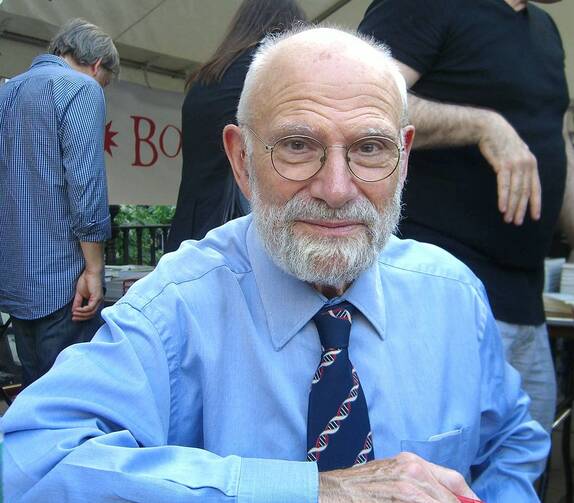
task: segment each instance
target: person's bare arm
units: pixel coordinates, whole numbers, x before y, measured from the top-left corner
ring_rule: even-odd
[[[491,166],[497,177],[498,197],[498,207],[506,223],[522,224],[528,207],[532,218],[536,220],[540,218],[541,206],[541,188],[536,159],[527,146],[514,129],[501,115],[494,111],[465,105],[456,105],[428,100],[409,93],[409,116],[416,129],[416,135],[413,148],[417,149],[431,147],[452,147],[470,145],[477,145],[482,154]],[[399,68],[410,88],[420,77],[420,73],[404,64],[397,61]]]
[[[72,307],[72,321],[82,321],[87,320],[95,316],[103,299],[104,244],[100,242],[80,242],[85,261],[85,268],[77,281],[75,294]]]
[[[347,469],[322,472],[319,477],[319,503],[346,503],[352,501],[359,501],[363,503],[388,503],[392,502],[403,503],[458,503],[456,495],[477,498],[460,474],[452,470],[430,463],[411,453],[401,453],[396,457],[368,462],[364,465]]]
[[[564,137],[566,149],[567,167],[567,174],[565,191],[563,203],[560,215],[560,227],[566,236],[571,249],[569,258],[569,262],[574,262],[574,147],[568,133],[567,126],[567,117],[565,117],[564,124]]]

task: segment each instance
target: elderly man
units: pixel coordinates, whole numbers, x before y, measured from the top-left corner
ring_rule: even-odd
[[[106,107],[102,89],[119,70],[119,57],[112,38],[94,25],[80,19],[74,19],[65,24],[50,43],[48,53],[35,58],[29,70],[15,77],[0,89],[0,310],[12,316],[17,348],[23,371],[23,384],[28,385],[49,370],[61,350],[74,343],[90,340],[101,324],[100,306],[103,299],[104,243],[111,233],[103,149]]]
[[[364,502],[453,502],[460,496],[481,497],[489,502],[536,501],[531,482],[540,473],[549,445],[547,434],[528,415],[528,398],[520,391],[518,374],[504,362],[501,343],[481,284],[463,264],[436,247],[393,238],[414,130],[405,117],[406,85],[384,49],[339,30],[314,28],[266,40],[258,50],[247,76],[238,111],[238,126],[226,126],[223,139],[238,183],[253,205],[253,214],[214,230],[202,241],[185,243],[177,252],[166,255],[153,273],[133,287],[119,303],[103,312],[107,323],[91,342],[65,350],[52,370],[20,396],[4,417],[6,482],[10,501],[103,501]]]

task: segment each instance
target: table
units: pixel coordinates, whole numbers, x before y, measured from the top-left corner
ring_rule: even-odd
[[[154,268],[153,266],[127,265],[125,266],[106,266],[105,270],[106,282],[105,280],[106,291],[104,297],[104,305],[109,306],[113,304],[122,297],[133,283],[149,274]]]
[[[571,439],[572,413],[574,401],[574,318],[547,317],[547,325],[551,344],[555,360],[559,349],[563,352],[565,359],[564,372],[559,376],[558,383],[564,396],[557,407],[553,430],[562,425],[562,434],[561,451],[563,467],[565,476],[566,494],[566,501],[570,502],[574,501],[574,490],[570,447]],[[547,468],[541,480],[541,495],[545,496],[549,469]],[[562,348],[557,347],[562,343]]]

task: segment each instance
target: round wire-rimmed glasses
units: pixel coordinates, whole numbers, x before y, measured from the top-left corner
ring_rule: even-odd
[[[272,166],[281,177],[293,181],[304,181],[311,178],[320,171],[326,161],[328,148],[341,148],[346,149],[345,157],[349,171],[357,178],[365,182],[377,182],[389,177],[394,173],[400,161],[401,147],[392,139],[386,136],[372,135],[360,138],[349,145],[332,145],[326,146],[313,137],[302,135],[290,135],[280,138],[271,145],[267,144],[251,127],[244,125],[263,145],[270,154]]]

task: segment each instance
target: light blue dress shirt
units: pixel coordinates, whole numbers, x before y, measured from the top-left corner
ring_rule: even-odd
[[[72,300],[78,278],[86,265],[79,242],[103,242],[111,236],[104,157],[105,100],[101,86],[90,76],[72,69],[63,58],[48,53],[35,58],[29,70],[13,78],[0,88],[0,310],[21,319],[36,319],[51,314]]]
[[[210,502],[307,503],[318,501],[317,464],[305,462],[307,409],[310,384],[322,351],[312,317],[327,300],[313,288],[276,268],[264,249],[249,215],[210,232],[202,242],[186,241],[177,252],[164,256],[155,271],[132,287],[125,297],[102,313],[107,322],[92,342],[67,348],[47,375],[23,391],[1,422],[5,432],[5,491],[10,503],[48,501]],[[475,491],[488,503],[529,502],[537,500],[531,484],[541,471],[549,448],[548,435],[528,416],[528,398],[520,391],[518,374],[504,363],[501,343],[481,284],[465,266],[438,247],[392,238],[376,264],[362,274],[342,296],[357,307],[350,338],[349,354],[361,379],[369,409],[376,457],[385,458],[406,450],[465,474]]]

